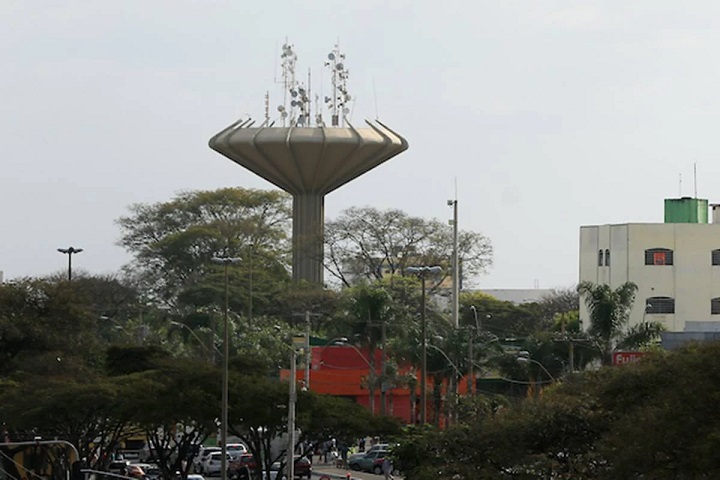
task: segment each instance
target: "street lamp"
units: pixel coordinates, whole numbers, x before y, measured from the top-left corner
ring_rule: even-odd
[[[422,293],[421,296],[421,335],[422,339],[421,364],[421,410],[421,424],[425,425],[427,418],[427,402],[426,387],[427,365],[427,350],[426,327],[426,294],[425,290],[426,282],[426,276],[429,274],[437,274],[441,272],[442,268],[438,266],[423,266],[419,267],[408,267],[407,272],[418,276],[421,280]]]
[[[525,351],[519,351],[518,354],[517,361],[521,363],[533,363],[537,365],[542,369],[552,382],[557,382],[556,378],[552,375],[542,363],[529,357],[529,352]]]
[[[75,254],[80,253],[84,250],[81,248],[74,248],[72,246],[66,249],[62,248],[58,248],[57,251],[64,254],[68,254],[68,281],[72,281],[72,255]]]
[[[239,262],[241,258],[225,257],[212,257],[211,261],[224,266],[225,294],[224,319],[224,333],[222,383],[221,444],[221,480],[227,480],[227,441],[228,419],[228,368],[229,346],[228,312],[229,306],[229,295],[228,266]]]
[[[440,348],[430,343],[428,347],[437,351],[448,361],[451,366],[455,371],[457,375],[461,377],[462,373],[458,366],[454,363],[446,353]]]
[[[452,314],[453,326],[458,329],[459,325],[459,281],[458,236],[458,202],[456,198],[455,200],[448,200],[447,205],[453,208],[453,219],[450,221],[453,226],[453,242],[452,265]]]
[[[369,384],[374,384],[376,377],[376,368],[363,353],[363,352],[354,345],[350,343],[347,337],[337,337],[327,342],[328,343],[322,348],[324,349],[330,346],[339,346],[352,348],[368,367],[369,376],[368,381]],[[371,390],[368,391],[368,404],[373,415],[375,414],[374,407],[374,400],[370,395]],[[385,365],[382,365],[381,378],[383,385],[386,380],[385,377],[386,373],[385,369]],[[385,386],[381,385],[381,393]],[[326,365],[329,364],[322,362]]]

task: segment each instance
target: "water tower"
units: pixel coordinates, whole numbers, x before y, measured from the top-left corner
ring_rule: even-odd
[[[337,46],[328,56],[326,63],[331,75],[332,92],[321,100],[318,95],[313,99],[308,75],[307,86],[296,80],[295,72],[297,57],[292,46],[285,43],[282,54],[284,97],[283,104],[277,107],[279,118],[274,122],[270,117],[269,101],[266,94],[265,120],[256,128],[252,119],[236,122],[212,137],[208,143],[211,148],[291,194],[293,198],[293,232],[292,247],[293,279],[323,284],[323,265],[324,197],[329,193],[407,149],[409,145],[404,138],[377,120],[373,122],[366,121],[366,127],[355,127],[348,122],[349,106],[352,99],[347,90],[348,71],[343,62],[345,57]],[[323,112],[329,113],[330,123],[326,124]]]

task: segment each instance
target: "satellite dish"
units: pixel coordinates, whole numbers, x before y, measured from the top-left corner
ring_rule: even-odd
[[[285,111],[285,107],[283,105],[279,105],[277,108],[277,109],[279,112],[283,112]]]
[[[288,114],[287,112],[283,110],[281,113],[281,117],[284,118],[286,118]]]
[[[352,99],[351,96],[352,95],[346,94],[345,96],[345,100],[348,101],[350,101]]]
[[[350,111],[350,109],[346,107],[342,109],[343,113],[344,114],[348,114]]]
[[[343,70],[344,67],[342,63],[338,63],[336,66],[336,69],[339,71]]]
[[[334,52],[333,54],[332,52],[328,54],[328,59],[330,60],[334,60],[335,58]]]
[[[299,88],[298,91],[301,96],[304,96],[305,94],[305,89],[303,88]]]
[[[297,97],[297,93],[298,95],[297,91],[293,90],[290,91],[290,92],[292,96],[293,97]]]
[[[292,100],[291,102],[291,106],[293,106],[294,107],[298,105],[298,102],[296,100]]]

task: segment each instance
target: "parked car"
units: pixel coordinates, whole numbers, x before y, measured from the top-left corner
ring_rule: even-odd
[[[137,478],[142,478],[146,480],[158,480],[161,476],[161,470],[157,465],[148,463],[134,463],[128,466],[128,468],[131,467],[136,466],[142,469],[143,475]],[[133,475],[127,475],[130,476],[135,476]]]
[[[222,452],[213,451],[209,454],[205,460],[202,465],[202,471],[204,475],[211,476],[216,475],[221,473],[222,467]],[[226,463],[229,471],[229,467],[231,459],[230,455],[226,455]]]
[[[229,476],[234,479],[248,479],[252,471],[256,470],[258,467],[257,463],[253,455],[245,453],[246,454],[238,454],[234,457],[231,456],[229,467]]]
[[[374,451],[370,451],[360,458],[356,458],[351,461],[348,461],[348,467],[353,470],[377,474],[378,475],[382,474],[382,466],[385,456],[390,453],[386,450],[376,450]]]
[[[234,458],[242,454],[247,454],[248,452],[247,448],[244,444],[240,443],[227,443],[227,453],[231,455]]]
[[[124,475],[127,466],[130,462],[127,460],[115,460],[109,463],[106,470],[111,473],[122,475]]]
[[[367,454],[378,451],[387,451],[389,446],[388,444],[376,444],[368,450],[364,452],[361,452],[353,454],[348,457],[348,465],[349,467],[352,463],[356,463]]]
[[[204,479],[206,478],[199,474],[188,474],[187,476],[187,480],[206,480]]]
[[[296,479],[305,477],[309,480],[312,476],[312,462],[307,457],[299,455],[295,455],[294,460],[294,475]],[[271,465],[270,472],[270,476],[271,480],[287,480],[286,471],[280,472],[281,462],[275,462]]]
[[[193,461],[193,472],[203,474],[203,464],[211,452],[221,452],[221,448],[217,447],[201,447],[197,455]]]

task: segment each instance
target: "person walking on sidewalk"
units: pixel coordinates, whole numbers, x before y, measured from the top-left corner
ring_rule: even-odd
[[[384,475],[385,480],[394,480],[394,478],[392,474],[393,470],[393,466],[392,462],[389,458],[385,457],[383,461],[382,466],[382,471]]]

